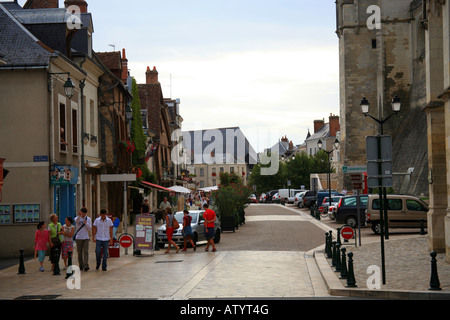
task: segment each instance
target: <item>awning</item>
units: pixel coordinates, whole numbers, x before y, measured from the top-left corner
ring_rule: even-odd
[[[140,183],[147,187],[158,189],[163,191],[172,192],[173,192],[173,191],[169,189],[159,185],[150,183],[145,181],[141,181]]]
[[[185,188],[181,186],[173,186],[168,188],[175,192],[180,193],[188,194],[192,192],[192,190]]]

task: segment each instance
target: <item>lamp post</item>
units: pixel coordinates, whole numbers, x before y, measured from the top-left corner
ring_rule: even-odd
[[[388,226],[387,205],[387,201],[386,188],[381,186],[383,185],[382,181],[383,179],[381,174],[382,170],[381,153],[381,137],[383,134],[383,124],[395,114],[399,113],[401,106],[401,102],[400,97],[396,96],[391,100],[392,113],[387,117],[383,119],[381,118],[378,119],[368,114],[370,106],[368,100],[364,97],[361,101],[360,106],[363,113],[365,117],[369,117],[375,121],[379,124],[379,133],[377,141],[378,145],[378,164],[379,180],[378,184],[379,191],[380,233],[381,247],[382,269],[382,274],[383,284],[386,284],[385,269],[384,243],[385,233],[386,230],[386,239],[390,238],[389,237]]]
[[[287,172],[287,185],[289,181],[288,190],[288,198],[290,197],[290,186],[291,184],[289,178],[289,162],[292,158],[293,161],[295,159],[295,155],[294,155],[290,158],[286,156],[286,158],[284,155],[280,157],[283,162],[286,162]],[[287,202],[288,200],[287,198],[287,200],[284,201]]]
[[[334,144],[332,150],[329,151],[325,150],[322,149],[323,145],[323,143],[319,138],[317,145],[319,150],[323,150],[326,154],[327,152],[328,160],[328,179],[329,199],[329,207],[331,207],[331,167],[330,154],[335,151],[333,150],[338,150],[340,143],[338,139],[336,138],[334,142]]]

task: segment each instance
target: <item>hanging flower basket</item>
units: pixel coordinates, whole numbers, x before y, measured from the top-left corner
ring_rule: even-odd
[[[121,140],[120,142],[119,140],[119,146],[126,149],[126,152],[130,154],[134,152],[135,150],[135,146],[133,141],[125,141]]]

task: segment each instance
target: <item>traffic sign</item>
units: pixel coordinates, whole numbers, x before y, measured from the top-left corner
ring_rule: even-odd
[[[380,160],[387,161],[392,161],[392,136],[382,135],[384,136],[366,136],[366,155],[367,161],[376,161]],[[379,158],[378,151],[378,141],[380,138],[381,153],[381,159]]]
[[[127,248],[131,246],[133,242],[133,240],[132,236],[127,234],[123,234],[119,239],[119,241],[120,245],[124,248]]]
[[[342,168],[342,172],[345,173],[362,173],[367,172],[367,167],[365,166],[360,165],[357,165],[353,166],[343,166]]]
[[[348,226],[343,226],[341,229],[341,237],[342,235],[343,239],[348,240],[352,239],[355,235],[355,231],[352,227]]]

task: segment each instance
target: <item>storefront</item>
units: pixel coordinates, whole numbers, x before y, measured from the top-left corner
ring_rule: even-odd
[[[60,223],[64,224],[65,218],[69,217],[76,218],[76,186],[78,179],[78,167],[68,166],[62,166],[54,165],[52,168],[50,181],[53,188],[53,198],[54,212],[58,215]]]

